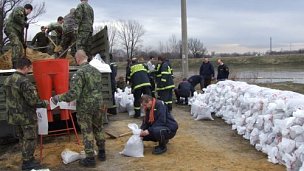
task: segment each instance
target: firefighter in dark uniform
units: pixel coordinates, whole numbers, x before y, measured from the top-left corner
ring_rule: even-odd
[[[127,76],[130,81],[131,86],[133,95],[134,95],[134,107],[135,113],[134,118],[136,118],[140,117],[140,99],[142,94],[152,95],[151,94],[151,84],[149,79],[147,67],[143,64],[139,63],[138,62],[137,58],[132,58],[132,63],[129,70],[127,72]]]
[[[171,66],[168,60],[164,57],[161,56],[157,58],[159,59],[157,60],[161,62],[161,64],[157,66],[156,78],[157,88],[157,93],[160,100],[164,101],[167,106],[169,111],[173,110],[172,109],[172,97],[173,95],[172,90],[173,90],[175,86],[173,80],[173,74]]]
[[[178,88],[174,89],[175,94],[177,99],[177,104],[182,104],[182,100],[181,102],[180,98],[183,97],[185,98],[184,104],[188,105],[188,97],[189,97],[193,96],[194,90],[193,86],[191,84],[187,79],[188,78],[184,78],[182,82],[179,83]]]
[[[113,106],[109,108],[108,109],[108,113],[113,114],[117,114],[116,106],[115,102],[115,98],[114,94],[115,96],[116,86],[117,88],[116,83],[117,69],[117,65],[114,61],[113,63],[113,57],[111,53],[110,55],[110,67],[112,72],[111,73],[111,86],[112,90]]]

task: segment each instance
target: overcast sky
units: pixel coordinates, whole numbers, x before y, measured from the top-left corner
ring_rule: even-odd
[[[209,52],[215,51],[216,53],[225,52],[245,52],[252,51],[265,52],[269,49],[270,37],[272,37],[273,50],[294,50],[304,48],[304,0],[187,0],[188,30],[188,38],[196,38],[202,41]],[[181,37],[181,7],[180,9],[181,0],[88,0],[95,12],[95,26],[102,25],[107,21],[124,20],[136,20],[143,25],[146,32],[143,41],[144,47],[152,47],[157,49],[160,41],[165,42],[174,34],[179,40]],[[39,18],[38,25],[46,25],[51,22],[56,21],[57,17],[66,15],[72,7],[76,7],[80,1],[76,0],[46,0],[46,13]],[[33,37],[40,27],[36,25],[31,25],[30,37]],[[34,0],[35,3],[44,2],[41,0]]]

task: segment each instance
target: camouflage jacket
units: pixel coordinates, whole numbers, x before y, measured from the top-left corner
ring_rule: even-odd
[[[77,29],[76,18],[75,20],[75,15],[74,13],[70,13],[68,14],[64,17],[63,30],[64,34],[75,31]]]
[[[52,32],[51,33],[52,36],[56,36],[60,37],[63,33],[63,24],[60,24],[56,22],[57,23],[52,23],[47,26],[48,28],[48,32]]]
[[[101,109],[103,103],[102,90],[102,75],[98,70],[87,63],[80,65],[80,69],[74,74],[71,80],[70,89],[68,92],[59,96],[59,100],[68,102],[72,101],[76,99],[77,111],[78,114],[93,114]]]
[[[20,42],[24,42],[24,29],[27,18],[26,19],[25,9],[22,7],[17,7],[13,9],[13,10],[6,21],[5,30],[6,33],[13,33],[17,34],[18,38],[22,41]]]
[[[10,124],[19,125],[23,125],[32,124],[36,122],[37,118],[36,112],[36,108],[46,107],[46,103],[43,101],[39,99],[37,92],[35,87],[25,75],[21,73],[17,72],[14,73],[14,74],[6,78],[4,82],[4,93],[6,101],[6,108],[8,115],[8,121]]]
[[[83,32],[81,31],[88,32],[93,32],[94,14],[94,12],[92,8],[87,2],[83,1],[77,7],[75,11],[75,16],[76,22],[78,26],[78,32]]]

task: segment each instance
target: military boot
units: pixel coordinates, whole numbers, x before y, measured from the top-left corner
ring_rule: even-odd
[[[29,170],[36,169],[34,170],[42,169],[42,167],[39,162],[33,159],[28,161],[23,161],[22,166],[22,170]]]
[[[159,142],[159,145],[155,147],[152,153],[156,155],[162,154],[166,152],[167,151],[167,147],[166,144],[167,144],[169,140],[164,140],[163,142]]]
[[[81,166],[88,167],[95,167],[96,166],[96,162],[94,157],[87,157],[85,158],[80,160],[79,163]]]
[[[100,141],[99,145],[98,143],[99,147],[98,145],[99,150],[98,155],[98,159],[101,161],[105,161],[106,160],[105,145],[105,141]]]

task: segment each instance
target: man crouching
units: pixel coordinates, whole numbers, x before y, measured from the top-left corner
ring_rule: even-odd
[[[150,141],[159,142],[159,145],[155,147],[152,153],[155,154],[161,154],[166,152],[167,148],[166,144],[168,143],[170,139],[174,137],[178,128],[178,124],[177,123],[167,108],[163,101],[159,100],[156,99],[148,95],[143,95],[141,98],[141,104],[144,108],[146,112],[146,114],[143,120],[143,122],[141,126],[142,132],[141,130],[140,136],[143,137],[143,141]]]

